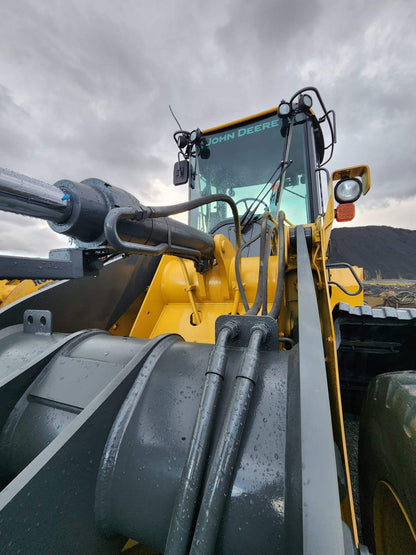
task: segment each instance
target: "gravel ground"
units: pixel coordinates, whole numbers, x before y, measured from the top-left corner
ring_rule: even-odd
[[[397,280],[380,280],[364,281],[364,300],[373,307],[386,306],[390,306],[394,308],[416,308],[416,282],[408,280]]]
[[[353,493],[354,505],[356,516],[358,532],[361,543],[362,541],[361,521],[360,514],[358,488],[358,448],[359,426],[359,417],[350,413],[344,413],[344,423],[350,472]]]

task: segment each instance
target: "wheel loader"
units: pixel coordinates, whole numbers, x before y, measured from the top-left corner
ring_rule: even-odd
[[[51,251],[47,259],[0,256],[1,279],[54,280],[0,308],[0,544],[2,553],[158,553],[175,554],[246,553],[317,554],[416,553],[416,439],[415,310],[373,309],[364,304],[360,268],[328,262],[332,222],[353,219],[355,202],[370,190],[370,171],[365,165],[327,171],[336,141],[335,112],[326,108],[318,90],[308,86],[269,111],[206,130],[178,131],[173,135],[179,152],[173,175],[174,186],[188,186],[189,201],[172,206],[145,206],[129,192],[92,177],[78,183],[65,178],[52,185],[6,170],[0,170],[0,209],[46,220],[54,231],[72,237],[75,247]],[[361,413],[359,455],[360,505],[363,536],[358,535],[344,429],[344,415]],[[188,225],[171,217],[187,211]]]
[[[50,281],[45,279],[39,280],[35,279],[29,280],[22,280],[12,279],[10,280],[0,280],[0,308],[4,308],[6,305],[10,304],[20,298],[34,292],[35,291]]]

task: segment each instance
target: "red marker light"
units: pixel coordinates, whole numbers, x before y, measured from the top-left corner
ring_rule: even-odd
[[[352,203],[345,203],[338,206],[335,211],[335,216],[337,221],[340,222],[344,222],[351,221],[355,216],[355,205]]]

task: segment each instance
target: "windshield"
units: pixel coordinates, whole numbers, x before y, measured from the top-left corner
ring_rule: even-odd
[[[267,209],[275,216],[277,210],[276,193],[280,183],[280,168],[285,140],[281,132],[282,120],[274,113],[219,130],[203,134],[202,145],[193,156],[192,163],[190,195],[191,199],[213,194],[222,193],[228,194],[236,202],[240,217],[248,210],[260,215]],[[310,208],[308,180],[305,146],[304,125],[294,125],[288,160],[293,160],[286,172],[279,208],[286,213],[286,217],[294,224],[306,223],[310,221]],[[209,233],[220,223],[232,216],[230,208],[224,201],[203,206],[191,212],[190,221],[191,225]]]

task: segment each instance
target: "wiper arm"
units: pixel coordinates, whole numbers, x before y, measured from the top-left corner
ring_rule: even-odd
[[[280,184],[276,192],[276,205],[277,207],[276,214],[279,210],[281,197],[281,193],[285,177],[286,171],[293,161],[288,160],[292,137],[294,122],[294,118],[292,115],[289,119],[289,124],[284,143],[282,155],[282,160],[276,168],[256,198],[240,219],[242,233],[253,220],[255,216],[255,212],[258,207],[264,200],[269,192],[268,186],[272,184],[272,180],[280,169],[280,173],[273,183],[276,183],[280,178]],[[254,210],[252,211],[253,206],[254,206]]]
[[[256,216],[255,212],[260,204],[265,201],[266,196],[269,194],[269,190],[268,185],[274,186],[275,184],[279,183],[278,187],[276,190],[276,201],[280,203],[280,191],[282,186],[283,180],[282,176],[285,171],[289,168],[293,161],[291,159],[285,163],[284,161],[280,162],[279,164],[259,194],[246,211],[240,219],[241,223],[242,232],[247,228]],[[277,175],[276,179],[272,182],[275,175],[280,169],[282,171]],[[252,209],[254,204],[255,206],[253,211]]]

